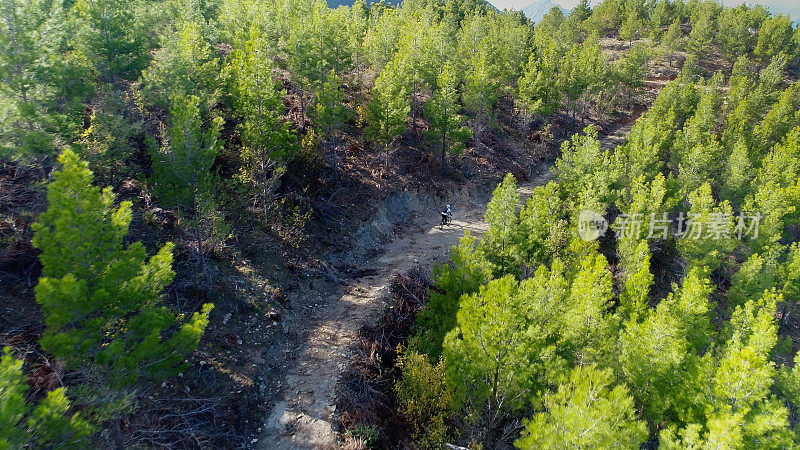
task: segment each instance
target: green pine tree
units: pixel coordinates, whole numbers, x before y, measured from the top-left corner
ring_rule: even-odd
[[[437,78],[437,87],[433,97],[426,105],[425,114],[430,124],[429,139],[439,147],[442,167],[447,167],[447,154],[460,154],[465,146],[465,141],[473,134],[469,128],[462,126],[463,117],[458,114],[459,108],[459,95],[457,89],[458,79],[455,68],[447,62]]]
[[[212,170],[212,166],[219,152],[218,138],[223,122],[221,118],[215,118],[210,127],[203,129],[199,106],[200,100],[197,96],[187,97],[175,96],[172,101],[170,112],[172,124],[163,140],[162,149],[152,151],[153,173],[151,181],[155,186],[158,197],[164,205],[177,208],[186,219],[186,226],[191,231],[196,250],[197,262],[210,282],[206,258],[206,242],[210,239],[215,240],[224,233],[224,224],[216,206],[214,191],[216,177]]]
[[[273,62],[265,55],[268,51],[266,38],[259,32],[257,28],[253,27],[247,40],[243,42],[242,48],[237,48],[233,51],[229,69],[233,84],[232,95],[237,114],[243,119],[239,127],[242,143],[240,154],[244,164],[239,175],[241,179],[260,193],[262,208],[265,216],[272,200],[272,192],[277,182],[286,171],[285,161],[293,155],[296,150],[296,137],[289,127],[281,118],[284,108],[282,101],[285,92],[278,90],[272,79]],[[207,161],[201,164],[209,165]]]
[[[386,67],[375,82],[367,112],[367,126],[366,133],[369,139],[376,143],[385,154],[385,165],[384,170],[388,170],[388,161],[390,148],[395,139],[406,131],[408,117],[411,107],[408,97],[408,85],[403,78],[402,59],[393,59]]]
[[[141,242],[124,245],[131,219],[131,202],[124,202],[117,208],[111,188],[101,189],[92,185],[93,174],[73,152],[66,150],[58,157],[62,167],[48,187],[48,209],[32,227],[35,232],[32,244],[41,251],[42,275],[35,289],[36,300],[41,306],[46,328],[39,342],[43,349],[65,363],[68,369],[78,371],[84,381],[74,392],[103,419],[128,408],[139,383],[151,380],[161,380],[179,371],[187,354],[195,348],[208,322],[208,314],[214,305],[206,304],[187,321],[161,304],[161,293],[172,280],[172,244],[167,244],[150,258]]]
[[[625,385],[613,386],[613,375],[610,369],[601,370],[595,366],[576,367],[570,372],[569,380],[559,384],[557,392],[544,394],[545,411],[535,414],[531,420],[527,422],[521,438],[514,443],[520,449],[562,448],[583,449],[606,448],[637,448],[647,439],[647,429],[644,423],[636,419],[634,404]]]
[[[501,276],[505,274],[517,274],[519,270],[519,258],[516,243],[518,233],[520,200],[517,190],[516,178],[509,173],[496,188],[486,209],[485,218],[488,228],[480,243],[480,248],[486,259],[492,263],[495,275]]]
[[[10,353],[10,348],[6,347],[0,357],[0,450],[31,447],[40,448],[85,448],[85,439],[93,431],[93,427],[78,412],[68,416],[71,406],[66,394],[66,388],[58,388],[48,392],[45,398],[34,408],[26,404],[25,399],[27,387],[22,370],[23,361],[15,359]]]

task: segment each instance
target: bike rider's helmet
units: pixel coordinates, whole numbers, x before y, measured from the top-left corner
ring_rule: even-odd
[[[451,205],[449,204],[448,203],[446,207],[448,210],[451,209]]]

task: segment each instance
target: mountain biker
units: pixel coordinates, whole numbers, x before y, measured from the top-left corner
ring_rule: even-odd
[[[452,213],[451,212],[451,205],[447,204],[445,209],[441,212],[442,216],[442,225],[444,225],[448,224],[451,220]]]

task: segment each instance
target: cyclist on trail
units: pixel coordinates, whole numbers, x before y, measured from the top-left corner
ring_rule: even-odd
[[[442,212],[442,225],[444,225],[448,224],[451,220],[452,219],[451,206],[450,204],[447,204],[445,209]]]

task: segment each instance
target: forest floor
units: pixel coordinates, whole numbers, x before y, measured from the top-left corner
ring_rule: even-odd
[[[388,291],[391,278],[420,265],[429,267],[446,259],[449,251],[468,230],[474,236],[481,236],[487,227],[484,221],[485,201],[456,194],[451,201],[453,206],[453,222],[446,226],[438,225],[439,213],[437,209],[414,211],[406,224],[399,224],[395,234],[389,237],[380,254],[367,259],[360,269],[362,275],[347,280],[344,284],[327,276],[311,281],[309,288],[301,290],[289,298],[291,307],[283,321],[286,334],[282,343],[274,346],[268,359],[274,373],[271,377],[273,393],[268,418],[257,441],[250,442],[260,448],[279,449],[310,448],[332,448],[338,446],[339,432],[336,428],[336,388],[342,375],[350,366],[351,350],[362,327],[379,319],[387,307]],[[533,187],[546,183],[550,175],[549,168],[545,165],[531,182],[521,185],[519,190],[522,197],[529,195]],[[423,201],[418,204],[424,208],[428,202]]]

